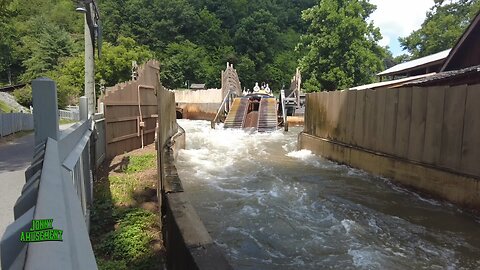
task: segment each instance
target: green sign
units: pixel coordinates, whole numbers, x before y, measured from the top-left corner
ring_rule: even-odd
[[[20,239],[21,242],[33,242],[56,241],[63,241],[63,230],[53,229],[53,219],[44,219],[42,220],[32,220],[32,224],[30,230],[26,232],[21,232]]]

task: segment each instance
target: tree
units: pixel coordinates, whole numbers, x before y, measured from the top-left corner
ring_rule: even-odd
[[[96,60],[95,70],[96,69],[95,79],[97,83],[102,79],[106,82],[105,86],[112,86],[123,81],[127,81],[131,79],[131,73],[132,61],[136,61],[140,64],[145,62],[153,57],[153,53],[145,46],[137,44],[137,43],[134,39],[125,37],[119,37],[117,41],[117,45],[113,45],[107,42],[103,43],[102,50],[102,57]]]
[[[27,36],[22,39],[24,46],[24,50],[28,50],[28,57],[22,62],[26,70],[22,77],[22,81],[26,82],[44,75],[49,71],[54,69],[59,63],[61,58],[72,55],[73,51],[73,43],[68,33],[64,30],[56,25],[44,22],[40,16],[35,25],[38,30],[38,34],[31,36]]]
[[[401,46],[411,54],[413,59],[436,53],[453,47],[480,8],[480,0],[461,0],[455,1],[435,0],[434,6],[427,12],[427,16],[420,29],[414,31],[408,36],[404,38],[399,38]]]
[[[185,41],[180,43],[173,43],[168,46],[165,51],[165,55],[166,55],[161,64],[161,69],[160,74],[162,83],[168,88],[172,89],[184,87],[186,82],[193,83],[198,82],[202,82],[206,79],[205,72],[205,68],[208,68],[209,62],[207,58],[207,54],[204,48],[189,41]]]
[[[138,45],[133,39],[121,37],[117,41],[118,45],[113,45],[105,41],[102,46],[102,59],[96,59],[95,70],[95,79],[97,83],[104,79],[106,86],[112,86],[120,82],[131,80],[131,69],[132,61],[136,61],[140,64],[152,58],[154,54],[144,46]],[[61,58],[56,66],[50,70],[40,72],[44,75],[54,80],[57,86],[58,105],[62,108],[68,105],[77,103],[79,96],[83,95],[84,91],[84,53],[78,53],[75,55]],[[31,88],[27,88],[16,91],[15,96],[18,102],[25,106],[31,105]],[[96,88],[99,89],[99,84]]]
[[[267,63],[273,59],[274,49],[278,36],[279,29],[275,18],[270,12],[263,10],[255,12],[250,16],[245,18],[240,21],[239,25],[234,37],[235,46],[237,51],[238,52],[243,55],[247,55],[257,63]],[[257,71],[261,70],[257,67]]]
[[[14,51],[15,37],[15,29],[4,19],[0,18],[0,36],[2,37],[0,40],[0,82],[7,82],[10,84],[12,83],[11,68],[14,63],[14,55],[13,49]]]
[[[57,88],[58,105],[62,108],[68,105],[78,103],[78,97],[84,95],[84,73],[84,55],[85,54],[81,53],[71,57],[64,58],[54,71],[49,72],[47,76],[51,78],[56,82]]]
[[[367,23],[367,19],[376,7],[365,0],[322,0],[319,4],[303,12],[302,18],[310,24],[306,35],[302,36],[298,49],[304,56],[300,61],[300,67],[306,78],[304,85],[307,91],[334,90],[372,82],[375,74],[383,68],[383,60],[385,51],[376,43],[382,38],[378,28],[374,27],[373,22]]]
[[[255,71],[255,62],[249,58],[250,57],[244,55],[240,57],[239,61],[236,65],[236,69],[240,80],[242,82],[242,86],[247,88],[248,89],[253,89],[254,85],[255,82],[259,80],[258,75]]]

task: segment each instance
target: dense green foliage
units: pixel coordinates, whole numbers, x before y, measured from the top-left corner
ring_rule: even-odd
[[[399,39],[401,46],[411,54],[413,59],[439,52],[453,47],[473,18],[480,9],[480,0],[460,0],[456,1],[434,0],[435,4],[427,13],[427,16],[420,29],[412,32],[409,36]]]
[[[115,43],[119,36],[133,37],[138,43],[148,46],[160,60],[162,82],[169,88],[185,87],[185,83],[206,83],[208,87],[220,87],[220,72],[227,62],[233,63],[239,72],[240,78],[245,87],[252,88],[255,81],[267,81],[276,89],[289,83],[289,79],[294,73],[298,58],[295,54],[294,48],[306,26],[300,17],[301,11],[314,5],[317,1],[313,0],[292,1],[288,0],[269,1],[265,0],[228,0],[224,1],[210,0],[189,1],[185,0],[105,0],[100,2],[106,41]]]
[[[306,28],[305,22],[301,20],[301,11],[314,5],[316,0],[302,0],[298,1],[282,0],[275,1],[231,0],[224,1],[212,0],[189,1],[185,0],[98,0],[103,28],[103,59],[97,61],[96,80],[104,79],[107,87],[129,78],[132,59],[140,62],[155,57],[161,61],[161,79],[168,88],[184,87],[186,83],[206,83],[208,87],[220,87],[220,72],[227,62],[233,63],[238,70],[244,86],[251,88],[255,81],[267,81],[275,90],[287,84],[297,65],[298,56],[294,50],[300,36]],[[26,82],[41,76],[48,76],[58,82],[60,106],[74,103],[83,90],[83,15],[75,12],[74,0],[1,0],[0,8],[0,84]],[[16,93],[23,105],[29,106],[32,100],[28,88]]]
[[[366,0],[278,0],[274,1],[266,0],[103,0],[98,2],[103,28],[103,57],[96,60],[96,81],[104,80],[107,87],[129,79],[132,59],[140,63],[150,58],[160,59],[162,83],[169,88],[180,88],[192,83],[206,83],[208,87],[220,87],[220,72],[227,62],[233,63],[245,88],[252,88],[256,81],[269,83],[272,89],[277,90],[288,83],[300,63],[308,90],[330,90],[358,84],[371,82],[374,74],[386,65],[391,65],[393,60],[376,42],[381,38],[378,29],[365,21],[375,8]],[[0,84],[26,82],[40,76],[49,76],[58,83],[60,107],[75,102],[83,90],[83,15],[75,12],[74,0],[1,0],[0,5]],[[15,93],[22,104],[29,105],[31,101],[29,88]]]
[[[323,0],[317,5],[304,11],[302,17],[310,25],[306,35],[302,36],[302,42],[299,47],[299,51],[304,51],[304,57],[300,60],[301,69],[306,75],[304,87],[307,91],[334,90],[372,82],[375,74],[383,69],[384,65],[382,60],[385,56],[384,48],[380,47],[377,43],[381,38],[379,30],[366,20],[374,10],[375,6],[364,0],[353,0],[349,1],[339,0]]]

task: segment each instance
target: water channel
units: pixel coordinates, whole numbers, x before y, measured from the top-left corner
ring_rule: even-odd
[[[270,133],[248,133],[241,130],[210,129],[210,123],[206,121],[179,120],[179,124],[186,130],[187,149],[181,150],[177,163],[177,168],[187,194],[212,237],[221,248],[235,269],[480,269],[480,217],[472,215],[450,204],[432,199],[400,187],[385,179],[323,159],[307,150],[297,151],[296,142],[301,128],[290,128],[290,132],[277,131]]]

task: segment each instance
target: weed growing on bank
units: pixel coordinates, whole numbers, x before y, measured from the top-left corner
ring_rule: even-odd
[[[110,164],[110,168],[105,168],[103,175],[94,185],[94,204],[92,208],[90,232],[95,255],[99,269],[104,270],[143,269],[157,269],[164,264],[164,251],[161,239],[159,210],[156,195],[156,158],[153,147],[148,147],[153,149],[141,150],[139,155],[135,151],[128,154],[128,159],[124,156],[116,157]],[[129,164],[124,164],[126,159]]]

